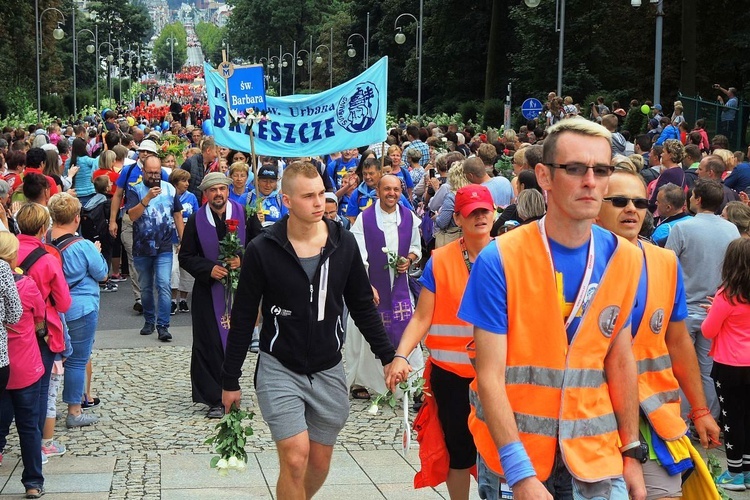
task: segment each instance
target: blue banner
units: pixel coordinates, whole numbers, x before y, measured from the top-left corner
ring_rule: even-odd
[[[386,124],[387,89],[387,58],[386,56],[357,77],[332,89],[317,94],[276,97],[266,96],[266,118],[255,119],[253,127],[256,154],[280,157],[295,157],[321,155],[384,141],[387,135]],[[211,131],[218,145],[241,151],[250,151],[249,130],[241,118],[255,106],[248,106],[244,113],[227,113],[226,83],[219,73],[204,63],[205,80],[211,117]],[[237,75],[236,71],[229,80],[231,104],[233,81]]]

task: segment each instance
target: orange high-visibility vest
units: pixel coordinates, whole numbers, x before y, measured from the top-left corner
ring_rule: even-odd
[[[472,378],[476,375],[465,347],[473,338],[473,327],[456,316],[468,281],[469,273],[464,261],[459,239],[435,250],[432,254],[432,264],[435,283],[435,305],[430,328],[425,343],[430,352],[431,359],[436,365],[461,377]]]
[[[559,441],[561,455],[567,468],[574,477],[589,482],[620,476],[623,468],[617,424],[609,393],[603,365],[614,335],[622,329],[631,313],[643,257],[635,246],[618,237],[617,246],[592,298],[582,316],[578,330],[570,344],[567,339],[553,271],[537,224],[528,224],[496,239],[504,267],[507,289],[508,324],[505,386],[523,444],[539,480],[545,481],[551,474]],[[486,425],[475,379],[470,388],[471,413],[469,423],[478,451],[491,469],[499,475],[503,475],[497,449]]]
[[[687,430],[685,423],[681,418],[679,384],[674,375],[670,356],[666,344],[665,335],[674,304],[678,268],[676,255],[672,252],[647,243],[643,243],[648,283],[646,302],[643,318],[633,342],[633,350],[637,364],[640,407],[657,434],[664,440],[675,440],[683,436]]]

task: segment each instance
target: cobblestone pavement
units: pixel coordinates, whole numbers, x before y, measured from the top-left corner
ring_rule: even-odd
[[[100,416],[100,421],[92,427],[68,430],[59,419],[56,438],[68,447],[67,457],[112,457],[116,459],[110,499],[141,498],[160,498],[160,460],[163,455],[206,454],[211,450],[203,443],[217,421],[205,418],[206,406],[191,402],[189,372],[190,348],[170,345],[161,345],[157,347],[95,350],[93,354],[95,392],[102,401],[100,407],[88,411]],[[393,411],[385,410],[374,416],[366,412],[368,402],[353,400],[349,419],[336,444],[336,450],[393,450],[401,435],[401,420]],[[270,434],[257,409],[252,390],[244,390],[243,404],[257,413],[252,423],[255,432],[246,449],[249,453],[275,450]],[[254,370],[255,356],[248,354],[242,382],[247,388]],[[18,450],[17,435],[13,432],[9,437],[10,452]],[[57,411],[65,413],[65,406],[59,403]]]

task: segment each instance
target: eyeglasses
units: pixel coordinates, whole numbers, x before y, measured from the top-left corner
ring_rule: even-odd
[[[551,163],[544,163],[545,166],[557,169],[563,169],[569,175],[582,177],[586,174],[588,169],[591,169],[596,177],[609,177],[614,171],[614,167],[610,165],[604,165],[602,164],[591,166],[579,163],[561,164]]]
[[[605,201],[611,202],[614,207],[619,208],[624,208],[632,201],[635,208],[640,210],[647,209],[649,204],[649,200],[645,198],[631,198],[620,196],[614,196],[612,197],[606,197],[602,199]]]

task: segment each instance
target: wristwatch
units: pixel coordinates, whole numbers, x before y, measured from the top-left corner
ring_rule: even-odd
[[[632,443],[620,449],[621,453],[623,457],[628,457],[633,458],[637,460],[641,463],[647,463],[649,456],[649,448],[647,443],[643,442],[636,442],[639,444]]]

